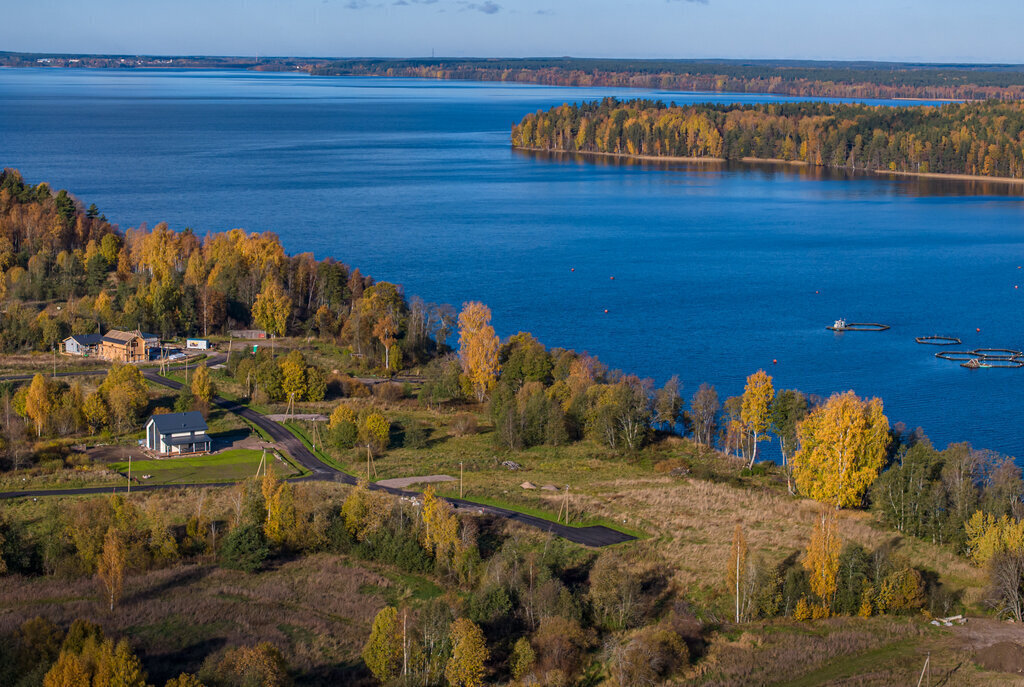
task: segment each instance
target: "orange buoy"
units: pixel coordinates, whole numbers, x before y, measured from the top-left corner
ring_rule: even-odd
[[[976,328],[976,332],[980,332],[980,328]]]
[[[818,294],[821,292],[817,290],[816,289],[815,293]]]
[[[570,271],[573,272],[576,270],[573,268],[572,267]]]
[[[604,309],[604,313],[608,314],[606,313],[608,313],[608,309]]]
[[[775,364],[777,364],[777,359],[773,359],[772,363]]]
[[[615,278],[616,277],[612,276],[611,275],[610,280],[614,280]]]

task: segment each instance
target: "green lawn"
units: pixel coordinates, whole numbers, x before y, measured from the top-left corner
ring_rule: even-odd
[[[261,450],[247,449],[231,449],[216,454],[162,459],[132,461],[132,474],[144,484],[185,484],[241,481],[255,474],[263,454]],[[292,464],[286,461],[275,459],[268,452],[268,459],[272,460],[279,477],[290,477],[301,474]],[[128,467],[128,462],[111,463],[110,468],[126,474]],[[150,479],[141,479],[146,474],[151,475]]]

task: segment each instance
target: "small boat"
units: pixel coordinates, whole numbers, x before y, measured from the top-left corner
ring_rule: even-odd
[[[984,362],[977,358],[973,358],[960,366],[970,369],[976,369],[989,368],[992,366],[989,364]]]
[[[827,330],[838,332],[854,331],[879,332],[889,330],[890,326],[885,324],[869,322],[848,322],[844,319],[840,318],[831,326],[826,327]]]

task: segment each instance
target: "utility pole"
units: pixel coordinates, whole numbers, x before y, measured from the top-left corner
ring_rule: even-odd
[[[403,676],[408,676],[408,655],[407,632],[407,609],[403,609]]]
[[[927,656],[927,657],[917,684],[917,687],[921,687],[923,681],[927,670],[928,672],[930,661],[930,651]],[[930,677],[930,670],[929,672],[929,679]]]
[[[53,375],[55,378],[56,374],[56,346],[54,345],[52,351],[53,349]]]
[[[460,461],[460,500],[463,496],[463,461]]]
[[[131,480],[131,472],[132,456],[130,453],[129,458],[128,467],[127,482],[128,480],[127,488],[127,492],[130,496]]]

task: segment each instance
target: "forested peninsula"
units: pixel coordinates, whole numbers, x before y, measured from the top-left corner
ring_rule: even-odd
[[[647,60],[562,58],[492,59],[431,59],[384,59],[342,60],[309,65],[307,70],[313,75],[339,75],[407,77],[527,83],[557,86],[634,88],[682,91],[740,92],[813,97],[874,98],[906,98],[952,100],[976,100],[994,98],[1013,100],[1024,98],[1024,74],[1018,66],[998,65],[940,65],[897,63],[764,60],[744,61],[722,60]]]
[[[934,106],[889,107],[806,102],[777,104],[680,106],[644,99],[625,101],[607,97],[601,101],[561,106],[527,115],[512,128],[511,141],[515,148],[639,157],[738,160],[746,159],[779,160],[831,168],[921,174],[965,175],[994,178],[1024,179],[1024,104],[992,101]]]
[[[1024,100],[1024,66],[1000,64],[948,64],[783,60],[646,60],[603,58],[446,58],[352,59],[285,57],[129,55],[0,52],[0,66],[41,68],[186,69],[240,69],[256,71],[302,72],[318,76],[352,76],[405,77],[502,82],[577,87],[636,88],[687,91],[763,93],[804,97],[881,98],[903,98],[949,100]]]

